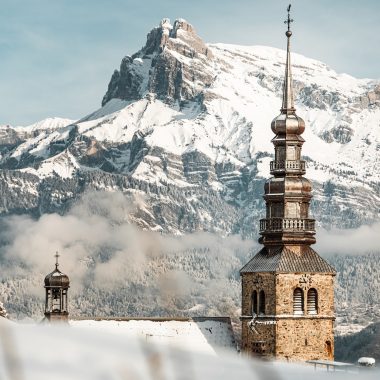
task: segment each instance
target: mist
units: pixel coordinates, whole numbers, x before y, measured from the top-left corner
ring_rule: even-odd
[[[339,229],[335,228],[328,230],[322,228],[317,231],[317,243],[314,249],[323,256],[328,257],[335,254],[342,255],[363,255],[369,253],[376,253],[380,252],[380,245],[378,239],[380,235],[380,221],[371,225],[363,225],[355,229]]]
[[[42,314],[44,293],[43,278],[54,269],[55,253],[59,252],[59,268],[70,277],[70,298],[72,314],[82,315],[187,315],[191,314],[216,315],[239,315],[241,289],[239,271],[260,248],[256,241],[233,235],[225,237],[207,232],[197,232],[175,236],[142,229],[133,224],[132,214],[144,204],[140,196],[127,196],[120,192],[87,192],[65,215],[45,214],[37,220],[25,215],[3,217],[0,235],[0,258],[2,266],[0,277],[0,294],[11,314],[23,317],[30,314],[35,317]],[[360,254],[378,251],[377,237],[380,232],[380,222],[369,226],[362,226],[357,229],[344,230],[334,229],[330,230],[318,229],[315,250],[328,259],[333,255]]]
[[[126,196],[120,192],[89,192],[82,197],[66,215],[44,214],[37,221],[29,216],[11,216],[3,219],[0,237],[3,244],[0,249],[2,267],[1,280],[11,287],[19,287],[18,291],[25,297],[32,296],[41,302],[44,296],[43,277],[54,269],[55,253],[59,253],[59,269],[70,277],[70,294],[78,309],[84,298],[102,297],[106,299],[105,311],[111,311],[115,302],[120,303],[117,309],[128,308],[132,304],[139,303],[138,309],[148,304],[158,312],[178,308],[186,310],[198,305],[200,310],[206,306],[217,312],[217,302],[225,307],[237,309],[233,298],[238,298],[239,284],[239,275],[238,271],[258,245],[253,240],[245,240],[236,235],[225,237],[205,232],[198,232],[179,236],[167,235],[139,228],[132,223],[130,216],[140,205],[141,201],[139,197]],[[149,311],[135,311],[143,314]],[[217,298],[213,293],[218,290]],[[208,304],[211,298],[213,305]]]

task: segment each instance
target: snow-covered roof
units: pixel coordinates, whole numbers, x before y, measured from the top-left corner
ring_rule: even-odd
[[[358,359],[358,364],[363,365],[370,366],[374,366],[376,362],[374,358],[368,357],[362,357]]]
[[[196,317],[192,318],[117,318],[73,319],[69,321],[70,325],[74,327],[79,327],[83,329],[91,329],[127,337],[133,336],[141,338],[149,342],[158,342],[177,346],[184,349],[197,351],[215,355],[223,351],[230,350],[236,350],[236,344],[230,318],[226,317]]]

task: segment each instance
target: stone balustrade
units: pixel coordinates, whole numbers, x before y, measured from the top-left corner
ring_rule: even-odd
[[[315,220],[313,219],[284,218],[272,218],[268,219],[260,219],[260,232],[268,231],[273,232],[280,231],[278,232],[285,231],[315,231]]]
[[[298,171],[305,172],[306,170],[306,162],[302,160],[286,160],[281,162],[271,161],[270,164],[270,170],[272,174],[272,172],[283,171]]]

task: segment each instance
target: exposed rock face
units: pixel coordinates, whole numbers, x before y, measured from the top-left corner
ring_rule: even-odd
[[[122,60],[119,71],[115,70],[110,81],[107,92],[103,98],[102,105],[114,98],[126,100],[137,100],[143,97],[148,92],[154,93],[161,99],[169,101],[178,101],[193,100],[201,95],[203,88],[208,86],[212,83],[213,77],[207,69],[208,63],[213,57],[210,50],[196,33],[192,25],[181,19],[175,21],[173,27],[168,19],[164,19],[158,27],[149,32],[146,44],[142,49],[131,57],[127,56]]]
[[[375,83],[373,87],[363,96],[360,97],[358,101],[357,106],[364,109],[365,108],[371,107],[380,106],[380,85]]]
[[[330,143],[334,141],[335,141],[341,144],[345,144],[351,141],[351,139],[354,133],[352,129],[353,128],[350,128],[348,124],[346,125],[342,125],[335,127],[329,131],[325,131],[321,136],[325,141]]]

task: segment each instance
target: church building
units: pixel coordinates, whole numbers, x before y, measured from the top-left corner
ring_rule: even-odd
[[[310,181],[303,176],[306,172],[306,164],[300,155],[304,140],[301,136],[305,128],[305,121],[297,115],[294,105],[290,50],[290,39],[292,35],[290,24],[289,5],[287,24],[287,51],[281,113],[272,121],[271,128],[275,136],[272,140],[275,153],[274,161],[270,162],[270,173],[273,177],[269,178],[265,184],[266,218],[260,220],[260,243],[264,246],[240,271],[242,282],[242,351],[257,356],[296,361],[315,360],[319,359],[332,360],[334,356],[334,284],[335,270],[310,247],[315,243],[315,220],[309,217],[309,210],[312,187]]]
[[[127,340],[133,336],[139,338],[144,342],[157,343],[163,343],[171,347],[178,348],[215,355],[221,352],[236,350],[236,343],[230,317],[195,317],[191,318],[181,317],[177,318],[143,317],[111,317],[107,316],[101,317],[69,317],[68,302],[68,290],[70,286],[69,277],[58,269],[59,265],[57,252],[56,257],[55,269],[45,277],[44,283],[46,297],[45,304],[45,322],[52,323],[58,323],[83,330],[89,330],[122,336]],[[0,304],[0,318],[1,316],[1,302]]]

